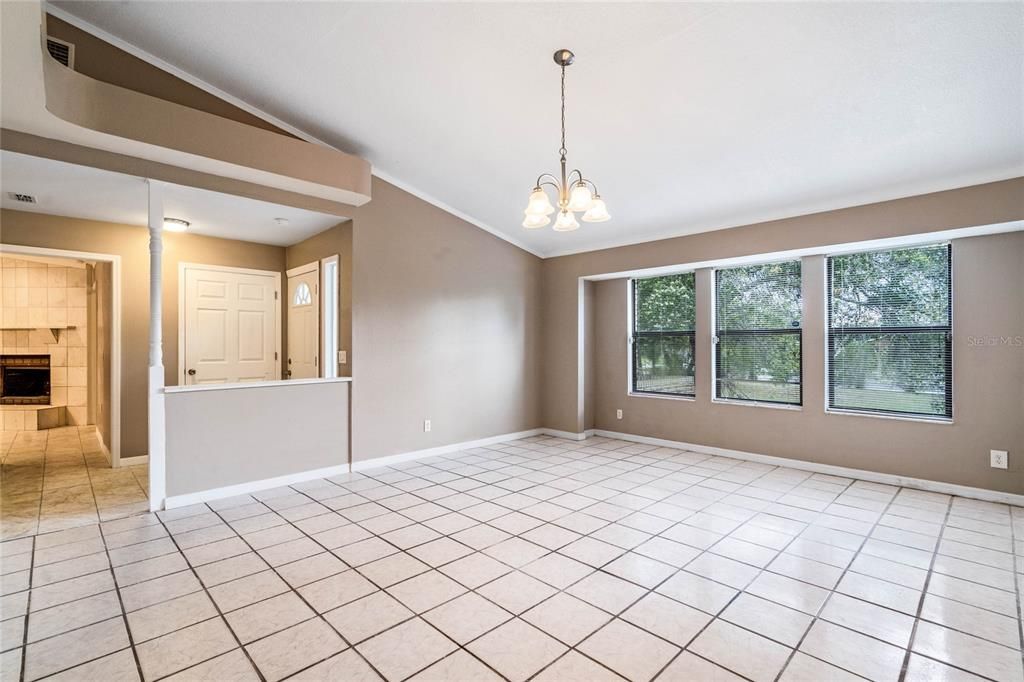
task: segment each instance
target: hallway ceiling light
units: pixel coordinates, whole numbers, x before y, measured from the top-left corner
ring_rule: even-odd
[[[182,219],[165,217],[163,221],[163,229],[170,232],[184,232],[189,228],[190,224],[189,222]]]
[[[561,146],[559,150],[561,174],[560,179],[549,173],[540,175],[530,195],[523,225],[526,229],[537,229],[547,226],[550,222],[549,216],[556,211],[543,186],[552,186],[555,190],[558,198],[557,202],[559,213],[552,228],[556,231],[571,231],[580,228],[574,213],[583,212],[582,220],[586,222],[604,222],[611,218],[595,184],[583,176],[580,170],[574,169],[567,174],[566,169],[565,120],[565,69],[574,62],[574,54],[565,48],[554,52],[553,59],[561,68]]]

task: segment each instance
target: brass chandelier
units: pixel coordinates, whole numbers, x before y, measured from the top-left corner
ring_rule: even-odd
[[[611,218],[595,184],[584,176],[580,170],[574,169],[567,174],[565,131],[565,70],[576,59],[569,49],[561,49],[554,52],[553,59],[561,68],[561,146],[559,150],[561,174],[559,178],[547,172],[539,176],[529,198],[522,227],[529,229],[543,228],[551,222],[549,216],[556,211],[550,200],[544,186],[552,186],[557,194],[558,214],[552,229],[562,232],[572,231],[581,227],[574,214],[582,212],[582,220],[586,222],[604,222]]]

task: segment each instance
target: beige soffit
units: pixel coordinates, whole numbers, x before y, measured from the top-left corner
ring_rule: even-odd
[[[371,168],[366,160],[331,149],[280,135],[89,78],[63,66],[51,58],[45,48],[45,15],[39,2],[0,3],[2,38],[2,77],[5,91],[20,94],[3,98],[0,116],[3,128],[175,166],[183,166],[204,173],[356,206],[370,200]]]
[[[47,4],[45,8],[48,14],[90,35],[187,83],[298,138],[308,142],[333,149],[337,148],[304,130],[299,128],[214,86],[134,45],[75,15],[58,6]],[[546,257],[541,251],[528,245],[521,239],[508,234],[464,212],[394,175],[386,169],[374,164],[371,171],[372,175],[408,193],[525,251],[541,258]],[[298,204],[289,204],[305,208],[327,212],[326,209]],[[340,216],[350,216],[351,212],[334,212]]]

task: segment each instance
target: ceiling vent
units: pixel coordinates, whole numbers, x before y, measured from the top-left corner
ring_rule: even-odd
[[[53,58],[63,65],[73,69],[74,65],[75,45],[68,42],[51,36],[47,36],[47,47],[48,51]]]
[[[38,203],[37,202],[36,198],[32,195],[10,192],[9,191],[8,196],[11,200],[22,203],[34,204]]]

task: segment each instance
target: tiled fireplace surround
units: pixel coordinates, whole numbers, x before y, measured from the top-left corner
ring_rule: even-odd
[[[65,407],[62,422],[72,426],[88,424],[87,392],[87,322],[87,275],[85,266],[77,264],[66,266],[17,258],[7,255],[0,257],[0,326],[0,354],[49,354],[51,370],[51,407]],[[35,429],[33,406],[6,406],[0,413],[0,430]],[[55,335],[51,328],[69,326],[75,329],[60,329]]]

